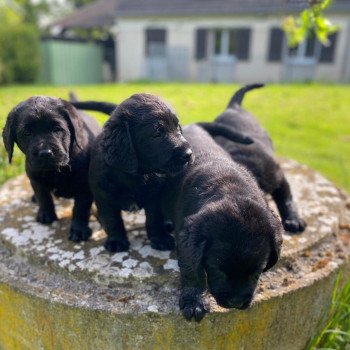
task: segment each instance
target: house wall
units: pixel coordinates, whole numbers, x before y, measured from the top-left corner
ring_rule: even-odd
[[[282,80],[284,67],[283,62],[268,62],[267,58],[271,27],[280,27],[282,17],[252,17],[198,18],[177,18],[173,17],[165,18],[119,18],[115,28],[119,47],[117,60],[120,81],[125,81],[146,78],[145,35],[146,28],[161,28],[167,30],[166,46],[171,47],[187,47],[189,60],[187,67],[189,81],[200,80],[199,73],[202,62],[195,60],[195,42],[196,28],[238,28],[242,27],[251,29],[249,61],[236,61],[234,76],[234,81],[245,83],[260,81],[267,82],[277,82]],[[349,62],[345,62],[344,56],[350,45],[349,30],[349,21],[345,15],[329,16],[333,22],[340,25],[343,29],[338,34],[336,49],[335,62],[317,65],[314,79],[324,81],[340,81],[344,76],[344,71],[348,71]]]
[[[315,79],[319,81],[350,82],[350,75],[346,76],[346,72],[350,67],[350,61],[346,54],[350,47],[350,23],[349,16],[344,17],[340,16],[329,16],[330,20],[336,24],[340,26],[340,30],[337,35],[337,41],[335,51],[334,62],[330,63],[318,63],[316,70],[316,75]]]

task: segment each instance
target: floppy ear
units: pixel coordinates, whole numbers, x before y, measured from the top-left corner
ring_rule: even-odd
[[[13,154],[14,144],[16,142],[15,131],[15,124],[14,126],[16,115],[17,117],[18,109],[16,106],[8,115],[6,123],[2,133],[3,140],[5,147],[6,150],[8,154],[9,163],[11,163]]]
[[[264,272],[268,270],[274,266],[277,262],[280,256],[282,245],[282,234],[280,229],[277,229],[275,233],[273,233],[273,237],[271,239],[271,249],[269,258],[266,266],[264,270],[263,269]]]
[[[67,101],[62,100],[63,105],[62,114],[68,125],[69,130],[71,134],[72,143],[76,143],[79,148],[82,149],[83,147],[84,142],[83,131],[83,123],[76,110],[71,104],[66,102]]]
[[[136,152],[134,148],[129,128],[129,123],[126,121],[119,120],[117,121],[108,121],[105,126],[105,134],[103,138],[103,148],[105,151],[105,158],[107,165],[115,167],[125,172],[130,173],[136,173],[138,168],[138,162]]]

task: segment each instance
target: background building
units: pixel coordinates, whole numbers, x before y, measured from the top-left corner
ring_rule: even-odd
[[[261,81],[266,82],[295,81],[323,81],[350,82],[350,0],[339,0],[334,3],[327,15],[334,23],[340,26],[340,31],[332,36],[330,46],[322,46],[312,35],[295,49],[288,48],[286,39],[281,29],[281,22],[286,15],[298,13],[307,5],[307,1],[269,0],[249,0],[245,1],[231,0],[123,0],[99,0],[54,23],[54,27],[59,27],[67,33],[72,28],[101,26],[108,27],[114,38],[115,65],[113,80],[126,81],[143,79],[172,81],[247,82]]]

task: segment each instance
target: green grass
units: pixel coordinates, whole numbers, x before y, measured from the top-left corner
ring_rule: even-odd
[[[295,159],[316,169],[344,189],[350,192],[350,162],[349,158],[350,150],[350,86],[342,85],[271,85],[262,89],[248,93],[244,102],[245,107],[254,113],[273,138],[277,154]],[[78,86],[71,87],[17,86],[0,88],[0,128],[4,125],[7,114],[15,104],[35,94],[41,94],[66,98],[69,90],[74,90],[78,95],[80,99],[97,99],[115,102],[120,102],[135,92],[147,92],[160,95],[175,108],[183,124],[204,120],[210,121],[223,110],[233,92],[237,89],[238,85],[180,84],[150,84],[135,83],[131,84]],[[13,166],[9,167],[5,158],[5,152],[1,146],[0,157],[0,183],[23,170],[23,158],[18,150],[15,153]],[[106,116],[99,114],[94,114],[102,124],[106,120]]]
[[[342,290],[338,290],[337,285],[334,291],[332,301],[332,307],[328,316],[329,321],[319,335],[315,337],[308,347],[309,350],[318,349],[332,349],[336,350],[341,349],[348,350],[350,347],[350,282],[349,280]]]
[[[350,85],[271,85],[248,94],[243,105],[254,114],[271,135],[278,155],[295,159],[317,170],[350,193]],[[210,121],[223,110],[238,85],[178,84],[158,84],[134,83],[130,84],[62,87],[28,86],[0,88],[0,127],[2,128],[8,113],[14,105],[34,94],[41,94],[64,98],[67,98],[68,92],[73,89],[81,100],[88,99],[104,100],[119,103],[133,93],[146,92],[160,95],[174,107],[183,124],[199,121]],[[314,341],[312,348],[345,349],[345,344],[349,341],[350,281],[345,289],[334,300],[330,320],[325,330]],[[0,149],[0,183],[23,171],[23,156],[16,150],[13,164],[9,167],[3,145]],[[93,113],[102,124],[108,118],[104,115]]]

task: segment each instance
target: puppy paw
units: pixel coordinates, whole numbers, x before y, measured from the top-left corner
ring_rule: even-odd
[[[151,246],[154,250],[155,249],[163,251],[172,250],[175,248],[175,242],[173,237],[169,234],[166,234],[156,239],[151,240]]]
[[[200,322],[208,311],[208,310],[204,302],[203,295],[201,291],[194,290],[182,292],[180,298],[179,303],[180,309],[185,318],[190,321],[193,317],[196,322]]]
[[[68,239],[74,242],[76,242],[87,241],[91,235],[92,234],[92,230],[87,226],[83,226],[72,222],[72,224],[70,230],[69,237]]]
[[[129,246],[129,242],[127,241],[119,241],[108,239],[107,239],[104,245],[105,249],[111,253],[122,252],[128,251]]]
[[[285,230],[289,232],[294,233],[303,232],[305,229],[307,225],[305,221],[302,219],[298,217],[294,217],[296,218],[288,218],[283,221],[283,225]]]
[[[58,220],[56,213],[53,211],[47,211],[39,209],[38,213],[37,214],[36,221],[43,224],[50,224],[54,221]]]

